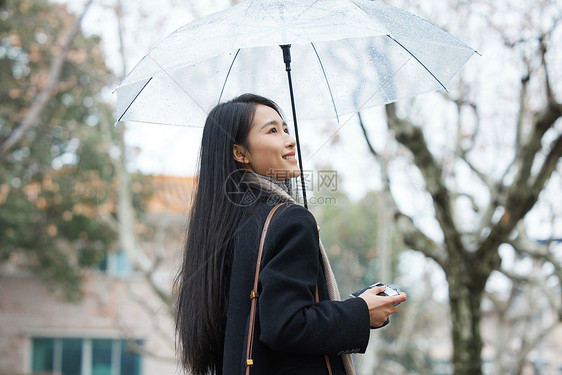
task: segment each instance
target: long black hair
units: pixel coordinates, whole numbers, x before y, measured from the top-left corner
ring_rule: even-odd
[[[244,205],[244,194],[236,194],[244,177],[244,171],[233,158],[233,145],[238,144],[249,150],[248,137],[257,104],[260,104],[273,108],[281,115],[279,108],[273,101],[254,94],[244,94],[232,100],[218,105],[209,113],[204,127],[200,153],[198,182],[189,221],[182,263],[176,279],[177,292],[176,307],[176,335],[178,348],[183,368],[193,374],[221,373],[222,369],[223,349],[226,324],[226,315],[231,267],[231,255],[234,237],[241,215],[241,209]]]

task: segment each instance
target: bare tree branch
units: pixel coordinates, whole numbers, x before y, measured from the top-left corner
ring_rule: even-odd
[[[540,192],[544,186],[546,182],[550,177],[556,168],[559,161],[562,156],[562,134],[556,140],[551,143],[550,151],[547,155],[539,172],[538,172],[532,185],[534,191]],[[560,106],[559,111],[562,112],[562,106]]]
[[[146,296],[138,294],[133,291],[133,284],[129,282],[127,285],[128,292],[130,296],[138,306],[144,310],[151,318],[152,316],[151,322],[153,327],[153,331],[159,335],[165,342],[169,342],[170,338],[170,332],[166,330],[160,325],[158,319],[154,318],[158,313],[159,308],[154,308],[150,306],[147,302]],[[123,332],[127,332],[129,325],[119,319],[117,323]],[[131,334],[126,334],[126,338],[131,339],[135,336]]]
[[[535,259],[539,259],[544,260],[552,264],[555,269],[555,272],[562,282],[562,263],[549,251],[547,246],[538,244],[539,243],[531,244],[529,240],[525,240],[520,237],[516,238],[507,242],[514,248],[516,252],[529,256]]]
[[[387,104],[386,107],[389,128],[394,131],[395,138],[411,152],[414,159],[414,162],[422,174],[424,178],[426,189],[432,196],[437,219],[443,232],[445,244],[448,252],[454,252],[459,254],[464,248],[460,238],[459,232],[454,222],[449,192],[443,183],[441,169],[428,148],[422,130],[415,126],[409,122],[399,118],[396,113],[396,109],[394,104]]]
[[[521,369],[526,361],[529,354],[537,345],[540,342],[549,334],[554,330],[559,323],[558,321],[554,321],[547,327],[538,332],[538,334],[530,339],[524,341],[524,344],[518,356],[518,360],[516,366],[515,364],[515,369]]]
[[[24,117],[21,122],[14,127],[8,136],[0,145],[0,156],[2,156],[18,142],[19,142],[28,130],[37,124],[42,113],[51,97],[55,87],[59,80],[63,65],[66,60],[67,55],[74,41],[80,30],[80,25],[83,18],[94,0],[89,0],[86,4],[81,14],[74,22],[63,38],[61,44],[59,53],[55,56],[48,73],[47,82],[45,86],[33,100],[31,106]]]
[[[488,235],[481,244],[477,251],[479,257],[494,253],[497,247],[507,236],[533,206],[537,200],[542,188],[553,172],[562,153],[562,146],[560,137],[554,142],[550,151],[532,185],[529,185],[532,164],[541,146],[541,141],[545,132],[553,126],[556,120],[562,116],[562,105],[558,103],[549,103],[535,116],[533,129],[529,135],[527,143],[522,147],[518,157],[518,172],[513,183],[507,190],[505,207],[505,211],[500,221],[493,226]]]
[[[138,344],[134,339],[127,339],[127,349],[131,351],[139,354],[145,357],[148,357],[163,361],[174,363],[176,362],[176,358],[174,356],[168,357],[170,356],[164,356],[155,354],[153,350],[149,350]]]
[[[458,129],[461,130],[460,121],[461,119],[460,112],[462,108],[466,107],[470,108],[473,112],[475,117],[475,128],[470,137],[471,144],[474,145],[479,133],[480,127],[480,116],[477,104],[474,102],[466,99],[463,95],[459,95],[458,97],[454,98],[448,92],[444,92],[440,94],[447,100],[455,103],[457,107],[458,119]],[[473,147],[461,147],[462,153],[455,154],[458,156],[462,155],[466,155]],[[462,139],[466,139],[464,133]]]
[[[494,182],[490,177],[478,169],[468,158],[466,154],[462,154],[461,158],[465,163],[488,188],[490,194],[490,198],[486,208],[480,218],[479,228],[476,233],[482,233],[489,225],[497,209],[501,203],[501,197],[504,187],[501,182],[503,179],[498,182]]]
[[[455,198],[464,197],[468,199],[470,201],[472,210],[475,212],[480,212],[480,209],[476,201],[475,196],[472,195],[464,192],[456,192],[456,191],[451,193],[454,199]]]
[[[519,110],[516,125],[515,153],[516,156],[521,148],[522,132],[523,123],[526,111],[526,107],[527,93],[528,87],[530,80],[530,62],[524,56],[523,58],[527,67],[527,72],[521,79],[521,86],[519,98]],[[515,161],[515,156],[514,160],[511,165],[506,168],[506,174],[510,170],[511,166]],[[505,178],[505,173],[503,177]]]
[[[433,259],[443,267],[446,257],[441,247],[416,227],[412,218],[400,211],[390,191],[390,183],[388,173],[381,155],[377,153],[372,145],[362,118],[359,113],[359,123],[371,154],[373,155],[381,167],[382,179],[384,183],[385,194],[388,198],[388,202],[391,204],[395,212],[394,219],[403,242],[410,248],[418,250],[428,257]]]
[[[555,99],[551,85],[550,81],[549,74],[546,57],[547,49],[547,45],[545,39],[548,35],[542,35],[539,39],[540,44],[540,48],[541,64],[544,70],[545,88],[546,93],[547,97],[547,101],[550,103],[554,103]]]
[[[152,265],[151,270],[147,271],[141,271],[145,279],[149,285],[162,301],[165,304],[169,314],[169,316],[174,316],[174,312],[173,301],[169,291],[161,289],[153,279],[154,272],[158,269],[163,260],[160,256]]]
[[[106,226],[112,230],[113,230],[113,232],[117,233],[118,221],[113,217],[111,213],[102,213],[98,215],[102,221],[108,225]]]
[[[148,349],[137,343],[138,338],[133,330],[123,324],[120,324],[121,331],[123,334],[122,338],[127,341],[127,349],[132,352],[136,353],[140,355],[162,361],[174,363],[176,362],[176,358],[173,356],[166,356],[157,354],[152,350]],[[156,331],[160,332],[165,340],[167,341],[171,338],[163,332],[160,327],[155,327]]]
[[[414,223],[412,218],[402,213],[397,213],[394,220],[397,226],[397,230],[401,233],[401,239],[410,248],[421,252],[426,256],[436,261],[441,267],[445,267],[447,264],[447,258],[442,248],[430,238],[425,235],[422,231],[418,229]]]
[[[455,105],[456,105],[457,117],[455,145],[454,155],[455,159],[460,157],[465,154],[463,147],[463,143],[462,120],[462,105],[461,101],[454,101]],[[453,163],[453,170],[455,166],[455,163]]]

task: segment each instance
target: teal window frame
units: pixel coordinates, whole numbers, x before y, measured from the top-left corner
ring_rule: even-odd
[[[54,372],[63,375],[142,375],[142,355],[129,350],[129,342],[126,340],[107,338],[53,337],[31,337],[31,373],[37,373]],[[142,340],[134,340],[135,345],[142,346]]]

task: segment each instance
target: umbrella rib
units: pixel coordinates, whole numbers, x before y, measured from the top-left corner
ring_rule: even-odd
[[[221,101],[224,90],[233,66],[236,59],[240,51],[240,49],[238,49],[231,63],[224,81],[219,97],[217,105]]]
[[[207,113],[207,111],[202,107],[200,103],[193,98],[187,91],[187,90],[183,88],[171,74],[154,59],[151,55],[147,55],[161,70],[167,77],[171,79],[171,81],[177,85],[180,89],[182,91],[200,108],[203,112]]]
[[[387,38],[388,37],[396,43],[407,52],[432,76],[447,93],[449,92],[448,90],[443,84],[426,66],[411,52],[403,45],[389,34],[387,34]]]
[[[400,68],[393,72],[393,74],[386,79],[379,87],[378,90],[373,93],[363,104],[359,106],[357,112],[360,112],[362,108],[364,108],[371,98],[373,98],[386,84],[393,77],[404,67],[409,60],[409,59],[401,65]],[[311,160],[338,132],[354,117],[350,117],[330,136],[310,157]],[[414,56],[410,53],[414,57]]]
[[[132,105],[133,104],[144,89],[152,79],[154,77],[150,77],[148,80],[139,91],[135,96],[134,98],[129,104],[125,110],[121,115],[117,121],[116,120],[115,125],[120,121]]]
[[[203,129],[203,125],[199,125],[179,124],[170,122],[156,121],[144,120],[137,119],[133,120],[128,120],[126,121],[131,121],[136,123],[149,124],[158,125],[162,125],[174,127],[190,128],[199,129]],[[115,126],[117,123],[116,121]]]
[[[201,106],[199,102],[198,102],[175,80],[173,76],[156,61],[152,56],[148,55],[154,62],[154,63],[158,65],[163,72],[164,73],[190,98],[200,109],[206,113],[208,112]],[[233,138],[226,132],[222,126],[216,119],[212,118],[209,120],[212,120],[214,124],[215,124],[224,132],[228,134],[226,134],[229,138]]]
[[[317,50],[312,42],[311,43],[312,47],[315,53],[320,65],[323,74],[326,82],[334,109],[336,116],[337,121],[339,124],[339,116],[332,92],[331,87],[327,78],[327,76],[324,67],[317,51]]]
[[[244,14],[242,18],[238,24],[232,26],[230,29],[232,33],[235,37],[233,41],[232,42],[231,46],[235,46],[237,43],[239,38],[239,34],[234,32],[235,28],[245,24],[245,21],[248,15],[248,10],[252,7],[255,2],[256,1],[247,1],[248,4],[246,8],[246,12],[244,12]]]

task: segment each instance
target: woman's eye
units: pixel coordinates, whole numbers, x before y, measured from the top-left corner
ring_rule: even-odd
[[[278,130],[274,127],[270,129],[269,132],[270,133],[276,133],[277,131]]]
[[[289,134],[289,129],[288,128],[284,128],[284,132],[288,134]]]

